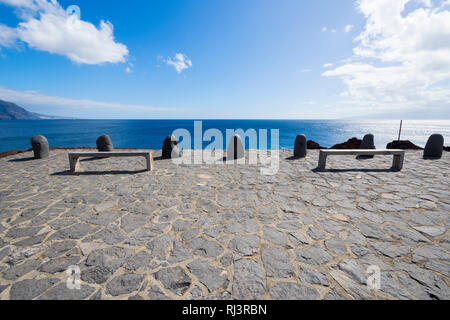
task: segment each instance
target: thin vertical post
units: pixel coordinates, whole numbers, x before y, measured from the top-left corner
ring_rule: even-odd
[[[401,138],[402,124],[403,121],[401,119],[399,132],[398,139],[399,142]]]

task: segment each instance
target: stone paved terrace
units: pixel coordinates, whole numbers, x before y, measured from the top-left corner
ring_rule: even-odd
[[[178,165],[166,160],[155,161],[154,172],[134,171],[146,167],[142,158],[118,158],[81,161],[86,173],[74,175],[68,172],[67,150],[53,151],[49,159],[33,161],[30,153],[0,159],[0,299],[449,299],[450,261],[450,217],[450,155],[446,152],[441,160],[427,161],[421,159],[421,152],[407,152],[404,171],[389,172],[393,157],[378,156],[371,160],[360,161],[352,157],[330,157],[327,166],[336,170],[315,173],[319,151],[310,151],[305,160],[287,159],[293,151],[281,150],[280,172],[273,176],[260,175],[259,165]],[[80,266],[82,283],[80,290],[68,290],[66,269],[72,265]],[[366,270],[372,264],[381,269],[381,290],[371,290],[366,285]]]

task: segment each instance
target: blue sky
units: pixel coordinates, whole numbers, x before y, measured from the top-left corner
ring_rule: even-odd
[[[311,1],[289,0],[246,0],[126,1],[0,0],[0,99],[12,101],[32,111],[46,114],[90,118],[251,118],[326,119],[356,117],[448,118],[450,107],[450,68],[449,41],[439,41],[450,37],[449,1],[413,0],[319,0]],[[72,4],[80,8],[82,27],[74,30],[66,26],[75,17],[64,10]],[[415,21],[420,34],[396,32],[395,22],[409,26]],[[418,43],[411,50],[411,40]]]

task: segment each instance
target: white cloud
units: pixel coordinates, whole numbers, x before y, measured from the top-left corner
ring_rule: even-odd
[[[351,31],[354,27],[353,25],[348,25],[346,26],[345,27],[345,32],[347,33]]]
[[[450,87],[443,82],[450,79],[450,12],[431,2],[416,1],[417,8],[409,12],[404,12],[406,4],[414,0],[357,0],[358,9],[365,15],[367,22],[364,30],[356,39],[357,45],[354,49],[354,57],[344,65],[325,72],[324,76],[339,76],[347,86],[347,90],[340,95],[344,98],[344,104],[386,111],[394,109],[401,109],[406,110],[413,107],[429,108],[438,106],[444,110],[450,108]]]
[[[191,67],[192,67],[192,63],[186,55],[181,53],[177,53],[174,57],[173,59],[169,58],[166,61],[167,64],[174,67],[176,71],[180,74],[182,71]]]
[[[6,36],[0,36],[0,45],[9,46],[17,40],[27,43],[30,48],[55,54],[66,56],[72,61],[78,64],[96,64],[125,62],[128,55],[128,50],[126,46],[115,41],[113,33],[113,25],[109,22],[101,21],[99,27],[97,27],[86,21],[80,20],[78,16],[68,14],[59,4],[56,0],[0,0],[0,2],[15,7],[21,21],[16,28],[6,29],[0,25],[0,31],[6,30],[8,32]]]
[[[0,46],[9,47],[13,45],[16,41],[17,35],[16,30],[5,25],[0,24]]]
[[[327,63],[322,66],[325,68],[329,68],[333,66],[333,64],[331,63]]]
[[[132,69],[130,67],[126,67],[125,72],[129,74],[132,73]]]
[[[20,91],[14,90],[0,86],[0,100],[10,101],[26,107],[28,105],[62,108],[66,107],[70,108],[85,109],[93,109],[98,110],[99,108],[106,109],[114,109],[134,111],[159,111],[168,110],[165,108],[142,105],[126,104],[106,102],[97,101],[82,99],[75,99],[53,96],[49,96],[36,91]]]
[[[325,32],[329,29],[325,26],[323,27],[322,28],[322,32]]]

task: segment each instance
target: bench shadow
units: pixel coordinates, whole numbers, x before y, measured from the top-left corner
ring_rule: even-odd
[[[24,162],[36,160],[35,159],[34,157],[28,157],[26,158],[14,159],[7,161],[10,162]]]
[[[359,155],[355,157],[357,158],[356,159],[360,161],[369,160],[374,159],[374,156]]]
[[[337,173],[356,172],[374,173],[381,172],[398,172],[402,170],[392,169],[394,168],[386,169],[339,169],[326,169],[316,168],[311,170],[314,172],[324,172]]]
[[[98,157],[92,157],[90,158],[86,158],[78,160],[81,162],[88,162],[98,160],[104,159],[106,158]]]
[[[148,170],[144,169],[140,170],[134,171],[123,170],[101,171],[95,171],[73,172],[69,170],[68,170],[52,173],[51,176],[94,176],[99,175],[97,176],[106,175],[120,175],[124,174],[133,175],[142,173],[149,172]]]
[[[290,161],[305,159],[307,157],[301,157],[291,156],[286,158],[285,159],[285,160]]]
[[[440,160],[441,158],[442,157],[437,157],[423,156],[423,159],[426,160]]]

